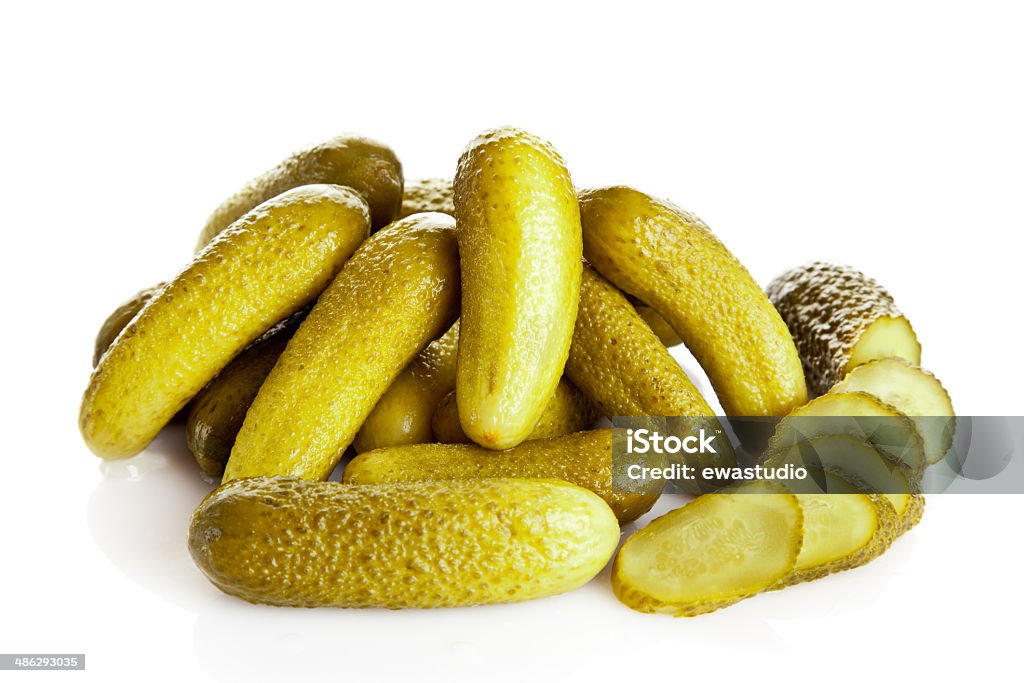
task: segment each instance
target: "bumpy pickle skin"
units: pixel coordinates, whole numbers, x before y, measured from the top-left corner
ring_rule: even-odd
[[[453,218],[439,213],[423,213],[403,219],[372,235],[359,249],[319,299],[285,349],[249,409],[225,469],[224,481],[250,476],[286,476],[314,480],[326,479],[382,395],[411,360],[451,325],[458,315],[459,293],[458,251]]]
[[[600,415],[595,405],[570,382],[563,378],[559,383],[553,396],[545,407],[537,424],[525,441],[550,438],[577,432],[592,426]],[[431,422],[433,434],[436,440],[442,443],[468,443],[472,442],[462,429],[459,419],[455,392],[451,392],[438,404]]]
[[[291,190],[253,209],[212,242],[147,304],[102,358],[83,397],[79,422],[83,438],[92,451],[103,458],[122,458],[137,454],[154,438],[163,426],[246,346],[279,321],[311,303],[328,284],[369,232],[369,217],[366,202],[352,189],[329,185],[310,185]]]
[[[565,369],[567,377],[596,404],[600,413],[610,417],[664,416],[686,418],[683,423],[670,428],[672,432],[697,434],[701,428],[718,436],[715,441],[716,453],[672,456],[686,465],[702,467],[707,466],[732,467],[736,463],[733,447],[713,411],[680,366],[622,293],[589,266],[584,265],[579,309],[569,356]],[[680,480],[675,483],[688,493],[700,494],[703,488],[698,482]]]
[[[921,365],[921,346],[909,321],[898,309],[891,294],[877,282],[854,268],[827,262],[815,262],[786,271],[770,283],[766,290],[768,296],[786,323],[799,352],[810,388],[816,394],[824,394],[856,367],[871,360],[888,357],[900,357],[912,365]]]
[[[296,152],[268,171],[254,179],[234,195],[227,199],[212,213],[201,233],[197,246],[197,252],[229,225],[256,206],[292,188],[312,184],[335,184],[349,187],[363,196],[369,207],[374,232],[390,223],[399,212],[403,191],[402,165],[392,150],[381,143],[360,136],[342,135],[312,147]]]
[[[165,283],[160,283],[154,286],[141,290],[114,310],[105,320],[96,336],[92,364],[94,368],[99,364],[100,360],[121,332],[141,310],[163,287]]]
[[[555,390],[568,354],[579,298],[582,248],[578,205],[572,182],[562,159],[547,142],[514,128],[489,130],[471,142],[458,161],[454,195],[463,283],[461,333],[457,366],[457,398],[461,424],[465,433],[479,445],[500,450],[519,444],[530,434]]]
[[[679,335],[707,373],[726,414],[733,416],[782,416],[808,399],[800,359],[788,329],[758,284],[738,260],[697,217],[677,207],[627,187],[617,186],[583,191],[579,197],[586,259],[605,277],[622,290],[655,309]]]
[[[579,308],[565,375],[597,405],[602,414],[609,416],[714,416],[714,412],[670,353],[621,292],[589,266],[584,266],[581,287]]]
[[[234,442],[248,409],[290,338],[309,310],[305,309],[274,327],[254,342],[228,364],[193,400],[186,422],[186,441],[204,476],[211,481],[220,481]]]
[[[403,218],[416,213],[429,212],[439,212],[454,216],[454,191],[452,181],[448,179],[438,178],[430,178],[410,182],[405,185],[401,209],[398,217]]]
[[[728,606],[771,587],[793,570],[800,551],[803,532],[802,510],[796,497],[777,485],[757,483],[764,492],[718,493],[704,496],[653,521],[626,541],[615,560],[612,572],[612,587],[618,599],[634,610],[651,613],[667,613],[676,616],[696,616]]]
[[[649,491],[626,493],[616,491],[613,485],[612,432],[607,428],[552,438],[528,441],[506,451],[495,452],[473,444],[424,444],[380,449],[359,455],[347,465],[344,475],[344,483],[361,485],[426,481],[462,480],[501,477],[524,478],[555,478],[565,480],[594,492],[609,505],[621,524],[633,521],[651,509],[661,493],[652,483]]]
[[[683,343],[682,339],[662,316],[652,308],[644,304],[636,303],[634,305],[637,312],[666,347],[670,348]]]
[[[919,493],[909,494],[904,508],[898,519],[898,523],[896,531],[896,536],[898,537],[906,533],[918,524],[923,517],[926,499],[924,495]],[[891,495],[886,495],[890,502],[896,505]]]
[[[570,591],[588,582],[604,567],[616,548],[620,531],[613,513],[597,495],[561,480],[500,479],[365,486],[276,478],[253,478],[228,482],[207,497],[193,514],[189,531],[189,548],[194,561],[217,589],[251,602],[293,607],[412,608],[450,607],[530,600]]]
[[[378,402],[356,435],[352,445],[358,453],[384,447],[432,442],[434,438],[432,427],[432,418],[436,408],[446,395],[454,389],[459,326],[457,321],[443,336],[430,343],[398,376]]]

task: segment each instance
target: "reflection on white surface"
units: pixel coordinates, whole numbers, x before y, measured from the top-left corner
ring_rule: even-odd
[[[198,659],[209,674],[220,681],[285,677],[294,680],[335,680],[347,670],[386,674],[416,670],[418,678],[444,680],[484,672],[501,663],[488,679],[523,676],[543,665],[546,675],[572,678],[625,656],[661,659],[679,638],[713,650],[731,648],[738,638],[748,650],[785,646],[766,619],[771,610],[751,610],[738,620],[736,608],[690,621],[635,613],[618,603],[611,591],[609,567],[586,586],[569,594],[526,603],[469,608],[401,611],[280,608],[249,604],[217,591],[192,563],[185,543],[190,512],[213,487],[201,480],[198,469],[185,447],[181,426],[171,426],[143,454],[129,460],[101,465],[104,476],[90,497],[87,514],[88,527],[97,545],[125,576],[178,608],[195,614],[194,641]],[[683,503],[683,497],[665,496],[647,520]],[[627,633],[632,640],[627,656],[620,645]],[[828,611],[828,602],[815,601],[813,609]],[[633,523],[624,529],[627,535],[638,527]],[[777,595],[757,599],[775,603]]]

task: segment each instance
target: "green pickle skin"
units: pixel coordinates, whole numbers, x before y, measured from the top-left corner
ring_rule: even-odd
[[[124,302],[107,317],[98,332],[95,341],[92,365],[94,369],[98,365],[103,356],[122,331],[135,317],[149,301],[164,287],[164,283],[160,283],[154,286],[141,290],[130,299]]]
[[[727,416],[782,416],[808,400],[801,360],[785,323],[750,273],[699,218],[675,206],[628,187],[616,186],[582,191],[579,196],[585,256],[590,264],[613,284],[655,310],[683,340],[707,374]]]
[[[392,382],[425,347],[447,330],[458,316],[459,294],[458,250],[453,218],[439,213],[420,213],[396,222],[367,239],[323,294],[293,337],[260,389],[239,432],[225,470],[224,480],[253,476],[291,476],[314,480],[326,479]]]
[[[516,445],[529,437],[557,386],[568,354],[579,297],[582,249],[579,207],[569,173],[562,159],[550,144],[521,130],[501,128],[485,132],[470,143],[460,158],[456,173],[454,192],[462,278],[462,315],[456,379],[458,413],[463,430],[475,443],[500,451]]]
[[[369,213],[364,199],[349,188],[331,185],[312,185],[296,188],[265,202],[243,216],[194,257],[193,261],[149,301],[101,358],[82,399],[79,422],[84,441],[95,454],[108,459],[129,457],[141,452],[171,418],[248,345],[280,321],[308,305],[324,290],[369,232]]]
[[[613,513],[597,495],[561,480],[509,479],[360,486],[282,478],[250,478],[231,481],[210,494],[193,513],[189,531],[189,549],[196,564],[218,589],[251,602],[300,607],[338,607],[431,608],[522,601],[574,590],[594,577],[606,564],[616,549],[620,529]]]
[[[399,213],[403,194],[403,177],[401,163],[390,148],[371,139],[350,135],[341,135],[325,142],[292,154],[276,166],[253,180],[221,204],[210,216],[200,235],[196,251],[200,250],[237,219],[258,205],[282,193],[299,186],[315,184],[332,184],[350,187],[364,198],[370,210],[373,231],[379,230],[393,220]]]
[[[477,479],[498,477],[555,478],[565,480],[593,491],[608,503],[621,523],[631,522],[650,510],[660,496],[660,482],[655,482],[642,492],[624,493],[616,491],[613,482],[612,429],[598,429],[549,438],[527,441],[507,451],[495,452],[473,444],[424,444],[385,448],[361,454],[349,463],[344,474],[344,482],[354,484],[370,484]]]
[[[277,325],[243,351],[194,398],[186,422],[186,441],[204,475],[211,480],[220,480],[238,432],[257,393],[293,334],[308,313],[307,308]]]

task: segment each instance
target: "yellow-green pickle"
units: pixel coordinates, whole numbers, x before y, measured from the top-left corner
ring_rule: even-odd
[[[458,314],[459,271],[457,242],[452,217],[438,213],[423,213],[396,222],[367,239],[309,313],[262,386],[246,416],[225,469],[224,480],[255,476],[290,476],[319,480],[327,478],[378,401],[409,362],[453,323]]]
[[[652,482],[643,493],[624,493],[616,490],[613,484],[612,434],[610,429],[600,429],[551,438],[527,441],[507,451],[496,452],[471,444],[424,444],[380,449],[361,454],[349,463],[344,474],[344,482],[352,484],[375,484],[420,481],[458,480],[497,477],[530,477],[563,479],[593,491],[605,500],[622,523],[634,520],[649,510],[660,496],[660,482]]]
[[[294,153],[272,169],[254,179],[234,195],[222,203],[209,218],[199,237],[197,251],[202,249],[217,235],[237,219],[258,205],[295,187],[313,184],[334,184],[350,187],[364,198],[369,208],[374,231],[392,222],[400,210],[403,188],[402,166],[391,149],[375,141],[360,136],[342,135],[318,145]]]
[[[445,607],[521,601],[558,594],[578,587],[593,578],[607,563],[618,544],[619,526],[610,508],[596,494],[563,481],[536,479],[501,479],[360,486],[282,478],[247,478],[229,482],[208,496],[193,514],[189,532],[189,548],[195,562],[220,590],[252,602],[301,607]]]
[[[82,400],[79,423],[85,442],[95,454],[105,458],[129,457],[141,451],[170,419],[246,346],[279,321],[311,303],[329,283],[369,232],[368,204],[351,189],[331,185],[309,185],[289,191],[253,209],[196,255],[192,263],[153,297],[100,360]]]
[[[909,321],[898,309],[892,296],[881,285],[858,270],[842,265],[824,262],[815,262],[785,272],[770,283],[765,291],[783,318],[799,351],[811,389],[817,393],[824,393],[856,367],[872,360],[891,357],[903,358],[913,365],[920,365],[921,346]]]
[[[801,361],[785,323],[751,275],[700,219],[686,211],[628,187],[616,186],[580,192],[580,204],[586,257],[596,270],[629,294],[655,309],[677,332],[706,371],[727,416],[782,416],[808,399]]]
[[[457,401],[462,429],[474,442],[499,451],[522,442],[531,433],[556,388],[568,355],[579,297],[582,248],[579,210],[573,185],[563,160],[549,143],[518,129],[501,128],[485,132],[470,143],[460,158],[455,179],[454,199],[463,283],[461,333],[457,366]]]

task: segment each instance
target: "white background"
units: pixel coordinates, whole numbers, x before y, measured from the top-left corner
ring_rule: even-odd
[[[298,148],[348,130],[378,137],[397,150],[409,178],[452,174],[460,149],[481,129],[505,123],[524,127],[555,142],[579,185],[626,183],[669,197],[703,217],[761,282],[812,257],[838,259],[859,266],[888,286],[924,340],[924,363],[944,380],[960,414],[1023,414],[1020,361],[1024,26],[1012,3],[764,3],[518,2],[509,3],[170,3],[20,3],[5,7],[0,25],[0,186],[2,190],[2,407],[4,442],[0,559],[0,652],[86,652],[89,680],[384,679],[477,680],[510,677],[581,680],[756,676],[760,680],[918,676],[1002,678],[1018,667],[1022,498],[931,496],[923,523],[870,566],[687,621],[632,612],[611,596],[606,573],[575,593],[525,604],[427,612],[297,610],[254,607],[219,594],[193,566],[184,547],[188,514],[206,491],[177,431],[166,434],[142,457],[106,466],[88,452],[76,431],[78,401],[88,379],[94,331],[115,304],[184,266],[208,212],[244,182]],[[80,680],[82,674],[55,673],[38,677]]]

